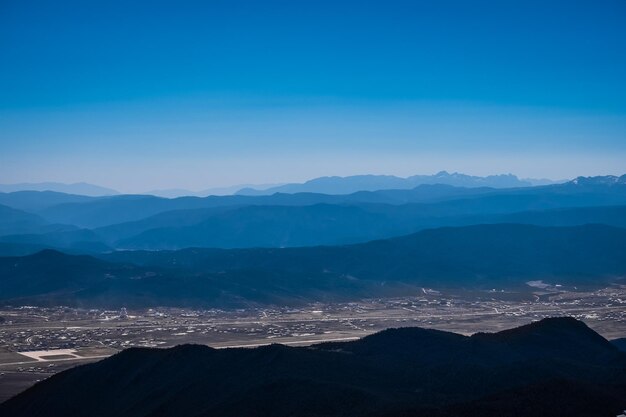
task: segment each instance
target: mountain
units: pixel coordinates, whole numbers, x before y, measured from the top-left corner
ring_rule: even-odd
[[[41,227],[47,223],[44,220],[38,216],[2,205],[0,205],[0,235],[15,233],[21,233],[28,232]]]
[[[137,220],[165,211],[174,210],[180,207],[195,208],[193,203],[201,203],[201,199],[192,197],[185,197],[173,200],[151,196],[135,195],[121,195],[93,200],[88,202],[66,203],[52,206],[38,212],[41,216],[53,222],[75,225],[84,228],[90,228]]]
[[[602,276],[618,276],[626,270],[626,230],[602,225],[590,225],[571,227],[544,227],[514,224],[493,224],[423,230],[411,235],[353,245],[292,248],[258,248],[225,250],[192,248],[176,251],[121,251],[100,255],[103,259],[154,267],[176,267],[208,272],[221,272],[234,270],[257,271],[284,271],[296,276],[317,273],[368,281],[398,281],[423,285],[454,286],[517,285],[532,277],[584,283],[600,283]]]
[[[589,224],[602,224],[626,228],[626,206],[600,206],[598,207],[583,207],[561,208],[546,210],[534,210],[491,216],[487,215],[474,217],[468,220],[475,224],[478,223],[511,223],[528,224],[544,226],[571,226]]]
[[[175,198],[189,196],[201,197],[212,196],[220,196],[233,195],[238,191],[245,188],[252,188],[256,190],[264,190],[268,188],[282,185],[284,184],[241,184],[230,186],[209,188],[199,191],[193,191],[185,189],[176,188],[166,189],[156,189],[140,194],[151,195],[167,198]]]
[[[12,305],[22,304],[52,306],[57,305],[70,305],[80,307],[136,307],[159,306],[238,308],[251,305],[297,305],[315,300],[345,300],[378,295],[401,294],[400,285],[390,284],[384,288],[375,288],[377,283],[343,278],[336,275],[313,271],[296,274],[288,270],[267,270],[259,268],[255,270],[235,269],[216,272],[184,267],[140,266],[124,262],[110,262],[85,255],[70,255],[51,250],[44,250],[33,255],[13,257],[0,257],[0,303]]]
[[[44,233],[18,234],[0,236],[0,242],[7,244],[37,248],[53,248],[72,252],[89,253],[99,253],[112,250],[111,248],[104,244],[99,236],[91,230],[83,229],[76,229],[66,230],[62,229],[56,231]],[[0,249],[1,254],[3,249]]]
[[[8,184],[0,184],[0,192],[9,193],[19,191],[49,191],[88,196],[100,196],[115,195],[120,193],[115,190],[95,185],[82,182],[78,183],[68,184],[53,182],[44,182],[40,183],[30,183]]]
[[[235,194],[239,190],[245,188],[252,188],[258,190],[266,190],[266,189],[279,186],[284,185],[283,183],[270,183],[268,184],[243,184],[221,187],[215,187],[202,190],[196,193],[199,196],[212,196],[231,195]]]
[[[91,230],[59,228],[53,232],[46,228],[0,237],[0,242],[16,244],[17,248],[0,247],[0,255],[27,254],[46,248],[85,253],[115,249],[147,249],[151,250],[180,249],[192,247],[237,248],[260,247],[293,247],[358,243],[408,234],[430,228],[479,224],[514,223],[547,226],[574,226],[594,223],[626,228],[626,206],[575,207],[505,213],[489,213],[490,208],[471,199],[433,204],[382,205],[378,204],[342,205],[319,204],[310,206],[241,206],[167,211],[138,221],[122,223]],[[516,202],[512,197],[507,202]]]
[[[0,301],[4,303],[95,306],[145,306],[158,305],[181,306],[239,307],[254,304],[298,304],[315,301],[342,301],[370,297],[394,296],[420,292],[422,287],[481,289],[497,288],[528,292],[527,281],[537,279],[552,283],[595,288],[615,281],[626,274],[626,230],[599,225],[553,228],[522,225],[499,224],[425,230],[413,235],[355,245],[292,248],[208,249],[188,249],[177,251],[117,251],[92,257],[68,255],[54,251],[43,251],[30,256],[0,258]]]
[[[48,191],[18,191],[9,193],[0,193],[0,203],[13,208],[35,213],[50,207],[62,204],[71,203],[84,203],[96,200],[97,198],[85,196]]]
[[[600,178],[590,184],[579,181],[549,186],[507,189],[454,187],[447,185],[421,185],[409,190],[362,191],[346,195],[304,193],[263,196],[235,196],[185,197],[170,199],[140,195],[127,195],[97,198],[49,192],[19,192],[0,195],[0,200],[13,207],[36,214],[49,224],[66,225],[64,229],[56,229],[60,236],[49,234],[53,229],[8,230],[16,244],[28,241],[34,250],[39,247],[53,247],[80,251],[85,241],[76,233],[77,242],[69,242],[72,234],[64,233],[69,229],[91,229],[96,233],[90,241],[99,241],[103,247],[134,249],[177,249],[194,246],[205,247],[240,248],[256,246],[283,247],[348,244],[408,234],[429,228],[487,223],[518,223],[551,226],[566,226],[597,223],[625,227],[626,185]],[[54,241],[64,242],[63,246],[50,246]],[[10,250],[2,253],[23,253]],[[88,244],[88,252],[95,248]]]
[[[621,176],[615,176],[611,175],[605,176],[583,177],[577,177],[569,183],[572,185],[588,187],[601,186],[626,186],[626,174]]]
[[[310,206],[248,206],[227,210],[210,209],[178,212],[181,217],[188,221],[193,217],[188,214],[202,213],[206,216],[204,220],[191,225],[170,227],[158,227],[147,230],[125,239],[118,240],[115,244],[118,248],[139,249],[179,249],[189,247],[209,247],[232,248],[259,247],[285,247],[327,245],[360,242],[415,231],[412,227],[403,228],[386,213],[373,213],[360,207],[338,205],[319,204]],[[111,226],[105,229],[107,233],[111,230]]]
[[[325,343],[307,347],[267,346],[250,349],[217,349],[196,345],[183,345],[168,349],[131,348],[99,362],[76,367],[52,376],[0,405],[0,414],[17,417],[90,416],[220,416],[412,416],[441,417],[464,416],[505,417],[614,416],[622,410],[626,396],[626,355],[581,322],[568,318],[550,318],[521,327],[494,334],[479,334],[469,337],[447,332],[417,328],[390,329],[353,342]]]
[[[79,229],[71,226],[51,225],[33,227],[26,229],[15,229],[7,235],[0,234],[0,242],[6,243],[0,249],[0,255],[24,254],[33,253],[44,248],[52,248],[87,253],[116,249],[180,249],[190,247],[243,248],[250,247],[286,247],[328,245],[355,243],[412,233],[423,229],[447,226],[461,226],[474,224],[515,223],[548,226],[571,226],[595,223],[626,228],[626,206],[579,207],[559,209],[526,211],[508,214],[476,214],[444,215],[447,210],[445,203],[440,206],[440,216],[431,205],[322,205],[308,206],[249,206],[167,211],[138,221],[121,223],[92,230]],[[467,213],[475,213],[476,209],[471,208]],[[17,248],[10,248],[7,244],[15,244]]]
[[[199,193],[190,190],[184,189],[174,188],[169,189],[156,189],[145,192],[139,194],[143,195],[147,195],[166,198],[176,198],[184,196],[199,196]]]
[[[309,206],[248,206],[233,208],[224,208],[185,210],[162,213],[153,217],[136,222],[115,225],[94,230],[99,235],[105,237],[108,244],[121,249],[180,249],[190,247],[241,248],[252,247],[287,247],[349,244],[413,233],[423,229],[447,226],[461,226],[474,224],[507,223],[533,224],[547,226],[570,226],[597,223],[626,228],[626,206],[585,207],[527,211],[508,214],[489,214],[487,209],[475,210],[469,207],[448,215],[449,205],[441,202],[435,209],[430,205],[336,205],[320,204]],[[474,214],[478,211],[485,214]]]
[[[170,199],[141,195],[126,195],[107,197],[90,197],[51,192],[26,191],[0,194],[0,204],[22,211],[22,217],[30,215],[40,226],[23,227],[18,218],[7,215],[0,222],[0,235],[12,235],[1,240],[6,244],[15,244],[16,248],[4,245],[0,253],[25,253],[25,249],[56,248],[64,250],[93,252],[96,248],[159,249],[179,249],[192,246],[233,248],[254,247],[283,247],[348,244],[412,233],[429,228],[488,223],[518,223],[551,226],[566,226],[597,223],[625,227],[626,184],[617,177],[577,178],[565,184],[507,189],[454,187],[447,185],[421,185],[409,190],[362,191],[345,195],[335,195],[308,193],[286,194],[279,193],[268,196],[235,196],[185,197]],[[87,239],[79,229],[91,229],[95,233]]]
[[[12,242],[0,242],[0,257],[20,257],[34,254],[39,252],[43,250],[54,249],[50,247],[45,245],[33,244],[23,244]]]
[[[70,226],[49,223],[39,216],[6,206],[0,204],[0,239],[7,235],[24,234],[51,233],[76,229]]]
[[[544,178],[522,178],[521,181],[530,183],[532,187],[533,186],[539,186],[552,185],[564,183],[568,181],[569,180],[563,179],[559,180],[555,180]]]
[[[309,192],[327,194],[348,194],[360,191],[373,191],[387,189],[410,189],[419,185],[430,184],[437,184],[450,185],[458,187],[477,187],[510,188],[532,186],[531,182],[520,180],[512,174],[500,175],[492,175],[485,177],[470,176],[464,174],[442,171],[433,175],[417,175],[405,178],[388,175],[360,175],[344,177],[333,176],[316,178],[302,183],[287,184],[262,190],[247,188],[239,190],[237,194],[246,195],[269,195],[277,192],[290,194],[302,192]]]
[[[435,185],[433,186],[421,186],[411,190],[390,190],[374,192],[360,192],[349,195],[333,195],[309,193],[287,194],[278,193],[267,196],[251,196],[235,195],[231,196],[183,197],[169,199],[143,195],[126,195],[82,201],[62,203],[44,208],[36,212],[51,222],[73,224],[80,227],[95,228],[108,226],[120,223],[138,221],[164,212],[178,210],[192,210],[204,208],[235,207],[258,205],[304,206],[318,204],[358,204],[362,203],[399,204],[414,202],[436,201],[463,196],[487,194],[494,190],[487,188],[470,189],[455,187]],[[626,203],[626,194],[623,201]]]
[[[442,188],[438,186],[435,187],[385,192],[363,192],[342,196],[309,193],[289,194],[274,194],[270,196],[211,196],[202,198],[196,197],[182,197],[171,199],[140,195],[127,195],[104,198],[83,202],[72,202],[60,204],[45,208],[36,212],[51,222],[73,224],[80,227],[95,228],[108,226],[120,223],[138,221],[164,212],[176,210],[191,210],[204,208],[237,207],[248,205],[268,205],[301,206],[317,204],[376,203],[400,204],[407,201],[428,201],[449,198],[459,195],[471,195],[488,193],[491,189],[478,189],[471,191],[460,188]]]
[[[619,349],[624,352],[626,352],[626,338],[619,338],[621,339],[616,339],[611,341],[611,343]]]
[[[168,199],[151,196],[129,195],[100,198],[89,201],[64,203],[45,208],[35,212],[52,223],[70,224],[84,228],[97,228],[125,222],[133,222],[168,211],[223,207],[272,205],[277,206],[302,206],[318,204],[338,204],[347,205],[380,204],[399,205],[411,203],[432,204],[427,209],[435,216],[465,215],[483,213],[501,213],[569,207],[582,207],[616,205],[626,205],[626,185],[614,184],[581,185],[573,182],[548,186],[506,189],[453,187],[444,185],[422,185],[409,190],[397,190],[363,191],[345,195],[336,195],[309,193],[299,193],[293,194],[277,193],[265,196],[234,196],[184,197]]]
[[[124,222],[93,229],[96,234],[102,237],[103,240],[116,247],[120,241],[128,239],[151,230],[173,228],[183,228],[187,226],[194,226],[205,221],[214,216],[227,211],[236,210],[238,206],[228,206],[222,207],[178,210],[166,211],[140,220],[128,222]]]
[[[127,272],[124,276],[129,277],[134,268],[127,268],[122,265],[109,263],[92,257],[67,255],[51,250],[45,250],[36,254],[23,257],[14,257],[0,258],[0,274],[2,278],[1,286],[3,297],[10,298],[28,293],[46,294],[50,292],[69,291],[87,286],[109,277],[113,277],[117,274]]]

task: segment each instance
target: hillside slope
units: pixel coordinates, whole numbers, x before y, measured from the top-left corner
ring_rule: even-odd
[[[297,348],[275,345],[256,348],[215,350],[205,346],[185,345],[165,350],[132,348],[97,363],[77,367],[51,377],[1,405],[1,415],[38,417],[55,416],[131,416],[135,417],[180,416],[380,416],[384,415],[443,416],[463,415],[478,416],[614,416],[622,409],[626,391],[626,355],[580,322],[569,318],[553,318],[499,333],[469,337],[446,332],[416,328],[391,329],[354,342],[332,343]]]
[[[426,230],[409,236],[355,245],[275,249],[269,248],[235,249],[188,249],[177,251],[122,251],[99,255],[100,259],[87,256],[72,256],[50,250],[23,257],[0,257],[0,302],[9,303],[132,306],[160,305],[183,306],[239,306],[251,304],[290,304],[315,301],[332,301],[416,293],[424,286],[441,288],[488,289],[494,288],[528,290],[525,281],[539,279],[566,285],[599,287],[626,276],[626,230],[599,225],[553,228],[523,225],[498,224]]]

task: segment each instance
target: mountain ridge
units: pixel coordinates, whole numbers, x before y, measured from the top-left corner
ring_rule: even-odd
[[[402,235],[436,227],[488,223],[516,223],[552,226],[564,226],[598,223],[626,227],[626,216],[621,212],[626,205],[626,184],[617,176],[588,178],[581,177],[564,184],[507,189],[454,187],[447,185],[421,185],[409,190],[361,191],[346,195],[332,195],[308,193],[286,194],[277,193],[269,196],[184,197],[172,199],[143,195],[125,195],[105,197],[89,197],[49,192],[20,192],[0,195],[0,204],[19,210],[42,219],[39,226],[3,229],[0,220],[0,253],[25,253],[38,247],[56,247],[60,249],[88,253],[110,249],[181,249],[187,247],[290,247],[349,244]],[[4,216],[5,223],[10,220],[10,216]]]
[[[507,224],[430,229],[406,236],[351,245],[290,248],[207,249],[193,248],[176,251],[118,251],[84,258],[51,251],[20,257],[0,257],[0,301],[4,303],[53,304],[92,306],[144,306],[148,305],[232,307],[246,305],[295,305],[316,301],[341,301],[421,292],[421,288],[486,289],[499,288],[531,293],[526,281],[538,279],[565,285],[594,288],[615,282],[626,275],[626,229],[600,225],[565,227],[547,227]]]
[[[74,183],[44,182],[38,183],[27,183],[5,184],[0,184],[0,192],[35,191],[48,191],[96,197],[101,196],[115,195],[120,194],[118,191],[108,188],[83,182]]]
[[[182,417],[204,415],[285,417],[291,415],[316,416],[385,416],[389,415],[443,417],[461,415],[496,417],[518,415],[520,401],[527,411],[521,416],[588,416],[588,408],[595,409],[597,416],[613,416],[620,410],[626,389],[626,356],[584,324],[574,324],[570,318],[548,318],[482,339],[446,332],[416,328],[391,329],[351,342],[322,343],[308,347],[266,346],[249,349],[218,349],[196,345],[181,345],[167,349],[145,348],[130,348],[100,362],[76,367],[53,376],[0,405],[0,413],[14,416],[45,417],[57,415],[87,416],[154,417],[175,414]],[[528,325],[539,333],[531,342],[511,340],[510,334],[528,334]],[[556,386],[562,386],[559,401],[555,403],[553,393]],[[572,349],[566,349],[574,340],[584,341]],[[97,401],[104,396],[116,401]],[[603,394],[596,392],[599,385],[604,387]],[[578,407],[569,407],[569,400]]]
[[[356,175],[343,177],[335,176],[318,177],[301,183],[292,183],[260,190],[252,188],[242,188],[235,194],[244,195],[268,195],[278,192],[292,193],[301,192],[314,192],[328,194],[346,194],[361,191],[374,191],[388,189],[410,189],[420,185],[429,184],[438,184],[468,187],[482,187],[507,188],[532,186],[532,181],[522,180],[512,174],[491,175],[484,177],[466,175],[455,172],[451,174],[445,171],[441,171],[433,175],[415,175],[407,177],[399,177],[391,175]]]
[[[152,196],[126,195],[115,197],[100,198],[82,203],[66,203],[48,207],[36,213],[51,222],[69,224],[89,228],[102,227],[122,222],[135,221],[163,212],[174,210],[250,205],[288,205],[299,206],[324,203],[331,204],[381,204],[432,203],[463,199],[482,198],[495,200],[489,203],[492,210],[498,208],[497,200],[510,205],[508,195],[517,198],[534,199],[534,205],[527,208],[547,208],[620,204],[626,204],[626,185],[619,184],[615,185],[600,184],[583,186],[570,182],[564,184],[506,189],[452,187],[440,184],[432,185],[421,185],[409,190],[393,190],[361,191],[345,195],[334,195],[310,193],[298,193],[294,194],[276,193],[271,195],[253,196],[233,195],[235,196],[185,197],[166,199]],[[0,200],[0,204],[11,205],[6,201]],[[521,207],[515,211],[522,211]]]

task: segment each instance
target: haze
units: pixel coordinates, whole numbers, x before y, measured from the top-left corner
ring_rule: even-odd
[[[626,25],[626,4],[619,1],[587,2],[472,2],[370,2],[316,3],[286,2],[184,2],[175,9],[163,3],[145,2],[3,2],[0,10],[0,176],[3,183],[54,181],[69,183],[87,181],[128,193],[165,188],[203,189],[236,184],[294,182],[325,175],[390,174],[404,176],[448,170],[480,175],[512,172],[521,177],[572,178],[579,175],[622,174],[626,157]]]

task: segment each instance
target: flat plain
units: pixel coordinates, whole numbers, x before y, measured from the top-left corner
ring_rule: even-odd
[[[448,291],[424,288],[420,292],[400,298],[380,299],[366,299],[350,303],[309,304],[298,307],[253,307],[235,310],[167,308],[154,308],[139,310],[111,310],[58,307],[49,308],[29,306],[5,307],[0,309],[0,402],[55,373],[78,365],[96,361],[129,347],[169,347],[186,343],[204,344],[215,348],[252,347],[274,343],[299,346],[328,341],[343,341],[352,340],[388,328],[414,326],[471,334],[478,332],[493,332],[529,323],[546,317],[571,316],[580,319],[609,340],[626,337],[626,285],[617,284],[596,290],[565,289],[536,282],[529,282],[530,292],[482,291]]]

